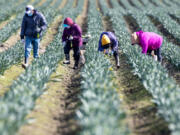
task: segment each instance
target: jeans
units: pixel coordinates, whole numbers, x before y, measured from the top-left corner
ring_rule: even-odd
[[[159,49],[154,50],[154,54],[157,55],[159,63],[160,62],[162,61],[161,51],[161,48],[157,48]],[[148,50],[147,52],[150,56],[152,51],[152,50]]]
[[[30,55],[32,47],[33,47],[33,54],[34,58],[38,58],[39,56],[39,49],[40,39],[39,38],[27,37],[26,36],[25,43],[25,64]]]

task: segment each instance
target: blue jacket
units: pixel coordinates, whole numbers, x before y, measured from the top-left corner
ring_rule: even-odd
[[[35,14],[34,12],[33,16],[29,16],[26,14],[24,15],[21,27],[21,35],[20,33],[21,39],[24,39],[24,36],[27,36],[35,38],[39,38],[42,36],[42,31],[44,31],[47,27],[47,23],[45,18],[42,13],[39,12],[35,10]],[[39,33],[39,37],[38,36]]]
[[[104,49],[102,46],[102,42],[101,41],[103,34],[106,34],[109,38],[111,41],[111,46],[113,51],[117,51],[118,49],[118,41],[115,35],[111,32],[103,32],[100,37],[99,42],[98,52],[99,51],[103,51]]]

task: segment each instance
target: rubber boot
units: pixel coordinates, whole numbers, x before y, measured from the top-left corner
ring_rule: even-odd
[[[120,64],[118,55],[116,55],[115,58],[117,68],[120,68]]]
[[[77,60],[76,59],[73,69],[78,69],[78,67],[79,61]]]
[[[62,63],[65,64],[70,64],[70,58],[69,54],[65,54],[65,58],[66,60]]]
[[[22,66],[25,70],[28,66],[28,58],[25,58],[24,64],[22,64]]]

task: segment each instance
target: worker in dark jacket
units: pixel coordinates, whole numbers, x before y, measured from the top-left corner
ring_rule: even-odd
[[[72,19],[68,17],[69,18],[65,18],[63,25],[64,25],[64,29],[62,37],[63,46],[64,46],[65,59],[67,59],[62,63],[66,64],[70,64],[70,54],[69,54],[71,49],[73,49],[74,53],[74,61],[75,59],[74,69],[77,69],[78,67],[80,56],[80,48],[82,45],[82,31],[80,27],[81,26],[79,26],[75,23],[74,23]]]
[[[118,45],[118,41],[116,37],[113,32],[103,32],[100,37],[99,42],[99,44],[98,51],[102,51],[100,52],[104,51],[105,54],[108,54],[111,49],[111,52],[114,56],[116,61],[116,65],[118,69],[120,66],[119,60]]]
[[[26,10],[25,14],[23,18],[21,29],[21,33],[20,35],[22,43],[26,44],[25,45],[25,63],[22,65],[25,69],[28,65],[28,58],[29,58],[32,47],[33,45],[33,54],[34,58],[37,58],[39,55],[39,49],[40,39],[42,35],[42,33],[47,27],[47,23],[45,18],[42,13],[41,13],[34,9],[35,8],[31,5],[27,5],[29,6],[26,6]]]

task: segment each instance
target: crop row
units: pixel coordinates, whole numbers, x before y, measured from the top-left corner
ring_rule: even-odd
[[[179,122],[180,118],[180,112],[179,108],[180,108],[179,104],[176,102],[180,100],[180,96],[179,92],[180,88],[177,86],[175,81],[168,75],[167,70],[163,67],[157,62],[155,62],[152,58],[147,56],[140,53],[140,48],[131,46],[130,36],[128,33],[126,26],[125,22],[123,19],[123,14],[120,13],[124,12],[118,8],[115,8],[111,10],[105,10],[107,11],[107,15],[111,16],[111,20],[113,24],[115,30],[119,38],[120,45],[122,50],[127,57],[128,58],[128,62],[131,64],[134,69],[133,73],[139,76],[145,88],[152,94],[154,103],[157,104],[159,114],[164,117],[165,120],[169,123],[169,127],[171,130],[173,135],[178,135],[180,132],[180,126]],[[118,22],[120,23],[115,23]]]
[[[25,8],[24,7],[26,6],[24,5],[21,6],[25,6],[20,8],[21,7],[19,7],[21,10],[22,12],[17,13],[16,17],[12,20],[0,30],[0,44],[1,44],[9,38],[7,37],[9,37],[18,30],[21,26],[21,21],[23,17]],[[49,1],[45,1],[47,2],[45,3],[40,7],[38,8],[41,10],[46,9],[47,7],[51,2],[51,0],[47,0]],[[37,4],[37,1],[36,2]]]
[[[112,80],[114,75],[110,69],[111,65],[110,61],[101,53],[97,53],[97,45],[102,29],[103,31],[102,25],[101,16],[94,5],[95,1],[89,1],[90,7],[89,5],[88,22],[88,31],[92,36],[91,40],[90,40],[86,49],[86,62],[81,73],[82,77],[82,93],[80,97],[82,104],[80,108],[77,112],[77,116],[80,122],[82,129],[80,133],[82,135],[101,135],[99,134],[108,135],[118,135],[120,134],[127,135],[128,131],[124,124],[125,123],[121,124],[125,117],[125,113],[124,113],[122,108],[122,104],[116,91],[116,87]]]
[[[48,80],[50,76],[55,70],[60,60],[62,60],[63,56],[63,50],[61,44],[61,38],[62,28],[60,25],[58,32],[58,33],[52,43],[48,46],[46,50],[48,50],[43,54],[42,54],[40,58],[32,62],[32,64],[27,68],[26,72],[20,75],[17,80],[15,80],[10,88],[10,89],[4,96],[0,98],[0,134],[3,135],[14,135],[14,133],[18,130],[20,126],[26,123],[25,117],[33,108],[35,104],[36,99],[45,91],[45,84]],[[67,9],[71,8],[73,2],[68,2],[67,6],[61,12],[61,14],[71,16],[67,11],[69,11]],[[76,17],[78,12],[74,12],[76,14],[71,14]]]
[[[12,66],[12,65],[16,64],[20,62],[24,56],[24,49],[23,45],[19,40],[14,46],[5,51],[1,53],[0,54],[0,73],[3,74],[5,70]],[[47,20],[48,24],[50,24],[53,20],[57,14],[59,12],[55,10],[52,8],[47,7],[45,9],[44,6],[41,8],[40,8],[42,13],[43,13],[45,17]],[[52,0],[49,0],[50,1],[46,3],[49,4],[48,3]],[[48,6],[46,4],[44,5]]]

